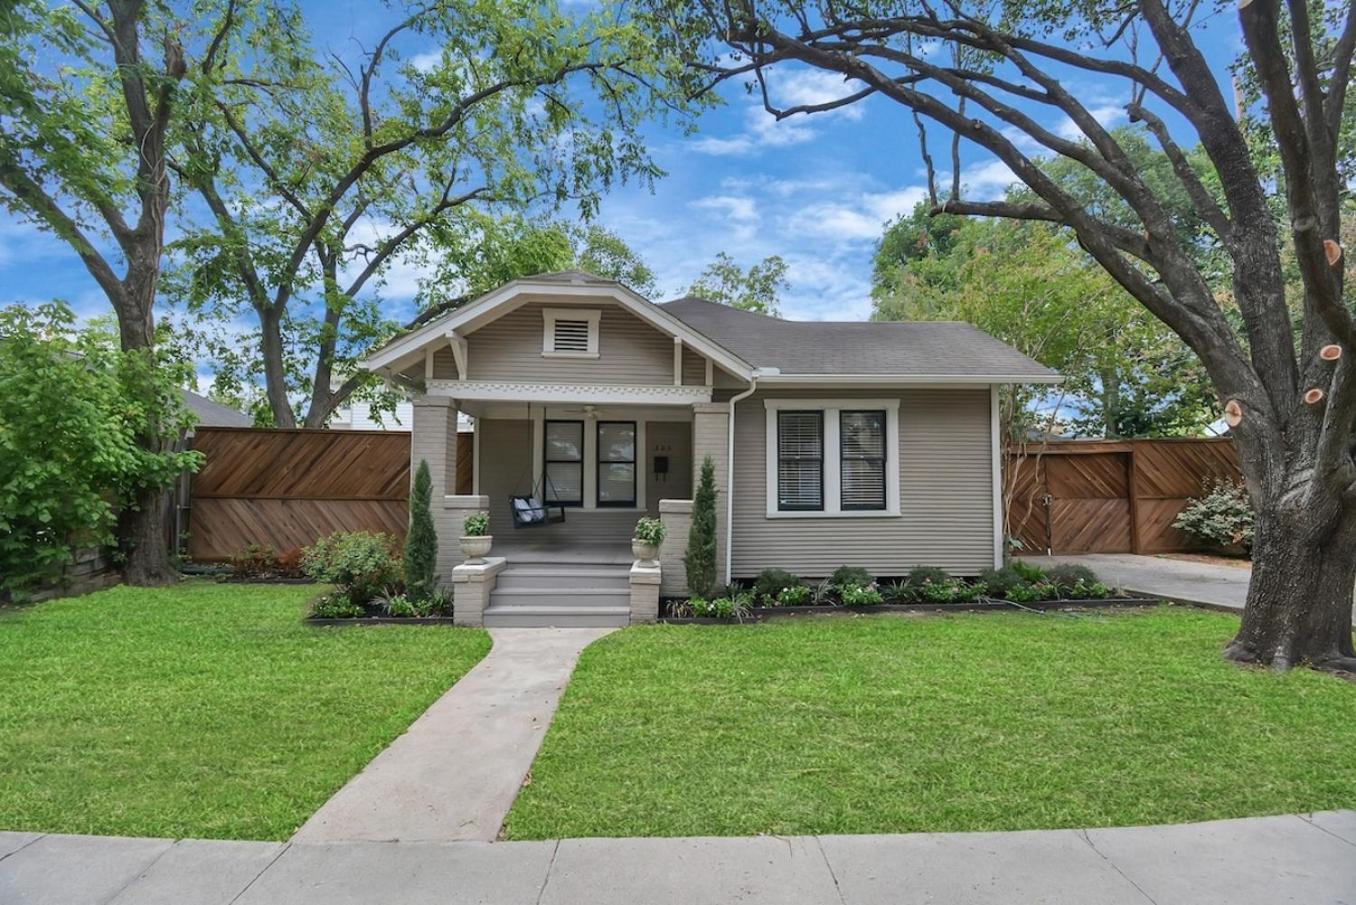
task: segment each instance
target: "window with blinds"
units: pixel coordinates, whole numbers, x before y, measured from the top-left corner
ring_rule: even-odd
[[[883,510],[887,508],[886,465],[886,413],[882,411],[841,411],[840,416],[840,509],[845,510]]]
[[[559,352],[575,352],[584,353],[589,351],[590,339],[590,322],[585,320],[556,319],[554,323],[552,351]]]
[[[599,421],[597,425],[597,503],[598,507],[619,506],[634,506],[636,502],[636,422],[607,422]]]
[[[583,470],[584,464],[583,421],[549,421],[544,422],[544,464],[543,491],[545,500],[550,503],[565,506],[581,506],[583,501]]]
[[[823,411],[780,411],[777,420],[778,472],[777,481],[779,509],[785,511],[814,511],[824,509],[824,434]]]

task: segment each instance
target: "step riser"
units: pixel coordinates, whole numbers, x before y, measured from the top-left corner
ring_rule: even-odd
[[[573,591],[563,591],[546,594],[520,593],[512,590],[496,590],[490,593],[490,606],[539,606],[562,607],[617,606],[629,607],[630,601],[629,592],[600,591],[596,589]]]
[[[608,614],[591,615],[579,614],[564,614],[558,615],[533,613],[493,612],[487,610],[484,614],[483,623],[486,628],[531,627],[578,628],[595,627],[622,627],[629,624],[629,616]]]
[[[496,590],[537,589],[551,589],[565,591],[576,589],[594,590],[601,589],[629,591],[629,575],[625,573],[598,576],[565,574],[555,575],[518,575],[507,569],[496,578]]]

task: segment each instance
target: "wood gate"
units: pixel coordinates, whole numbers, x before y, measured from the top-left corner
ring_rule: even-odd
[[[1215,478],[1237,479],[1240,475],[1232,440],[1222,439],[1154,439],[1119,441],[1054,441],[1008,452],[1005,472],[1009,534],[1018,538],[1024,551],[1064,553],[1120,552],[1148,553],[1175,552],[1193,548],[1190,539],[1171,525],[1191,497],[1199,496]]]

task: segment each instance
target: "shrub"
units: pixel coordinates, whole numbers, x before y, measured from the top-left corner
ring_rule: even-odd
[[[706,456],[701,467],[698,487],[693,499],[692,518],[684,560],[687,584],[690,590],[699,597],[708,596],[716,583],[716,494],[714,464],[710,456]]]
[[[874,577],[864,568],[844,565],[837,568],[830,577],[829,584],[838,589],[851,585],[863,586],[874,585]]]
[[[920,599],[932,603],[950,603],[956,601],[962,583],[955,579],[947,578],[940,581],[927,581],[915,586]]]
[[[659,518],[643,517],[637,521],[633,533],[633,539],[657,547],[661,545],[667,533],[667,527]]]
[[[1038,583],[1044,581],[1046,577],[1045,570],[1036,564],[1020,558],[1012,558],[1008,566],[1027,583]]]
[[[997,597],[1005,597],[1010,589],[1026,581],[1013,566],[1009,565],[998,569],[986,569],[981,572],[979,578],[984,585],[988,594]]]
[[[883,597],[874,584],[862,585],[850,584],[841,586],[838,590],[840,598],[843,604],[849,606],[867,606],[878,605],[883,602]]]
[[[426,460],[421,459],[414,480],[409,502],[409,527],[404,550],[403,565],[406,591],[411,599],[422,600],[430,595],[436,583],[435,574],[438,544],[431,512],[431,474]]]
[[[276,561],[278,571],[288,577],[302,576],[301,564],[303,553],[300,548],[292,547],[278,554]]]
[[[677,608],[679,613],[699,618],[714,618],[723,619],[742,618],[748,615],[751,601],[751,595],[740,594],[735,596],[725,596],[713,598],[693,597]]]
[[[75,315],[62,303],[0,308],[0,599],[9,594],[20,597],[33,588],[58,578],[78,548],[112,546],[120,510],[150,489],[167,487],[185,470],[194,470],[202,460],[200,453],[163,451],[158,441],[177,437],[180,428],[190,426],[179,389],[187,369],[161,345],[154,351],[120,352],[116,335],[96,325],[77,332]],[[138,441],[147,437],[157,442],[154,453]]]
[[[1012,602],[1021,603],[1055,599],[1057,595],[1057,590],[1053,585],[1046,582],[1038,582],[1018,585],[1008,590],[1006,599]]]
[[[1188,501],[1187,505],[1172,524],[1203,544],[1222,547],[1240,546],[1246,551],[1251,551],[1254,535],[1254,518],[1246,488],[1243,482],[1220,478],[1214,481],[1205,495]]]
[[[827,579],[814,586],[811,590],[811,601],[812,605],[835,605],[837,602],[834,597],[834,587],[829,579]]]
[[[1097,583],[1098,577],[1091,569],[1083,565],[1063,563],[1054,566],[1049,570],[1046,577],[1048,582],[1054,585],[1058,591],[1067,593],[1080,584],[1085,586]]]
[[[400,571],[393,538],[383,533],[355,532],[337,532],[318,541],[304,552],[302,564],[307,575],[314,580],[335,584],[355,604],[365,603],[373,598],[382,587],[395,583]]]
[[[778,606],[805,606],[809,601],[812,594],[811,588],[803,584],[795,584],[783,587],[777,592],[774,603]]]
[[[416,616],[427,617],[437,616],[442,617],[451,617],[454,613],[452,592],[444,588],[435,588],[425,600],[413,601]]]
[[[417,609],[409,597],[404,594],[394,594],[384,599],[382,603],[384,614],[391,617],[412,617],[417,615]]]
[[[970,582],[958,581],[957,586],[953,593],[952,602],[961,603],[973,603],[984,597],[989,591],[987,584],[982,581]]]
[[[761,571],[755,579],[752,590],[756,598],[760,600],[776,600],[782,590],[802,585],[800,578],[785,570],[774,568],[768,568]]]
[[[945,583],[950,577],[946,571],[940,568],[928,566],[920,566],[911,570],[907,578],[907,583],[916,588],[920,588],[924,585]]]
[[[365,612],[362,607],[356,604],[344,592],[332,592],[316,599],[312,605],[310,615],[316,618],[353,618],[365,616]]]
[[[488,535],[489,523],[489,514],[482,512],[476,512],[465,518],[463,525],[463,536],[470,537],[482,537]]]
[[[246,579],[259,579],[277,570],[278,566],[278,558],[275,548],[266,544],[249,544],[237,551],[231,558],[232,573],[236,577]]]

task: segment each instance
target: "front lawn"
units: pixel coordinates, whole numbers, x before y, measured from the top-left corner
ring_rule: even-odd
[[[919,618],[876,616],[785,621],[745,626],[662,626],[625,629],[586,648],[531,774],[506,823],[509,837],[724,835],[996,830],[1164,823],[1356,806],[1356,685],[1303,669],[1282,676],[1224,663],[1219,652],[1238,624],[1233,616],[1162,608],[1150,612],[1095,615],[990,614]]]
[[[316,587],[196,583],[155,590],[122,588],[0,613],[0,825],[0,830],[211,838],[284,839],[489,650],[489,638],[482,630],[407,626],[317,628],[300,624],[306,602],[317,593]]]

